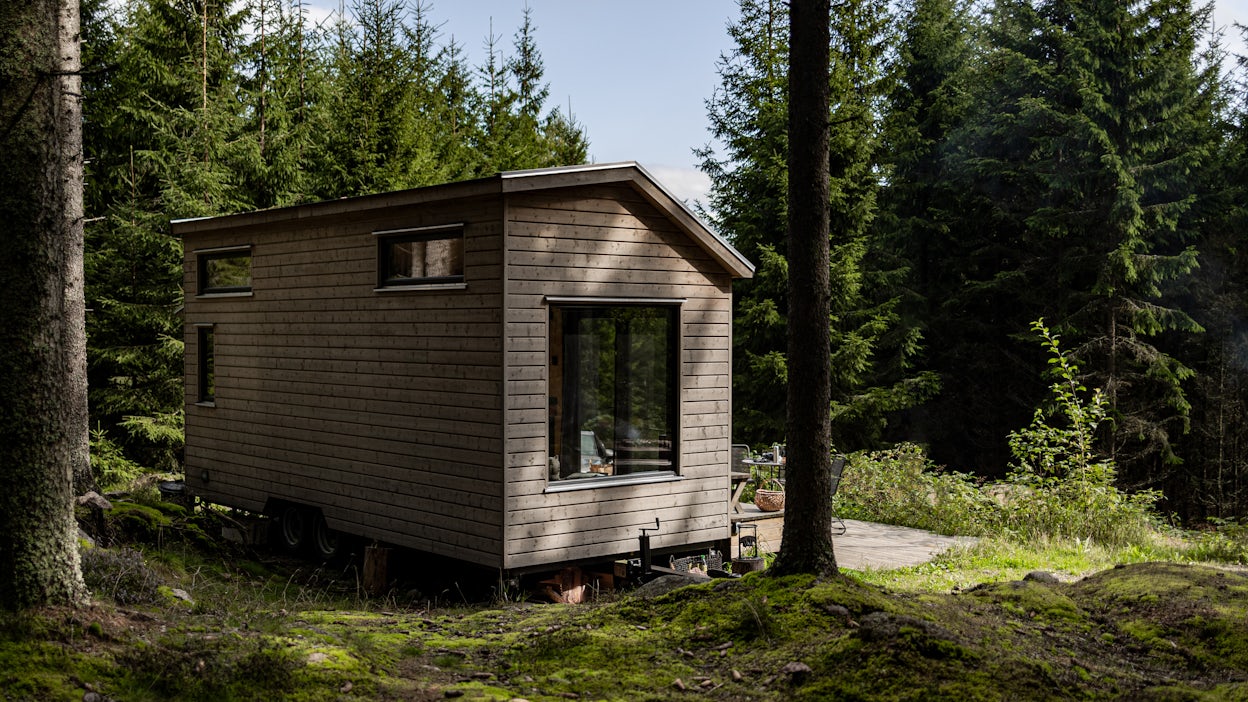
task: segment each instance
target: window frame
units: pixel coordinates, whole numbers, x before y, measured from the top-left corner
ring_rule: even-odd
[[[375,292],[439,289],[457,289],[466,287],[466,269],[465,232],[464,222],[447,224],[373,231],[377,244],[377,275]],[[459,241],[460,273],[447,276],[438,276],[399,278],[390,278],[386,275],[393,244],[436,241],[440,240]]]
[[[670,374],[667,402],[671,413],[670,468],[617,475],[604,476],[589,480],[579,480],[551,477],[551,470],[547,471],[545,492],[550,493],[576,490],[613,487],[683,480],[680,436],[683,423],[682,397],[683,309],[686,298],[571,297],[557,296],[546,296],[548,326],[546,344],[548,383],[547,411],[552,420],[547,422],[546,448],[548,456],[553,448],[554,432],[564,432],[563,426],[554,426],[551,401],[555,398],[549,395],[550,387],[556,380],[551,362],[553,354],[564,355],[563,347],[557,350],[552,346],[554,342],[553,317],[559,310],[571,308],[597,308],[646,307],[663,309],[669,316],[670,342],[667,349]],[[567,359],[560,359],[560,376],[563,365]],[[557,382],[564,383],[561,376]],[[562,389],[560,395],[566,395]]]
[[[215,406],[216,397],[215,392],[216,387],[215,378],[215,324],[196,324],[196,404],[203,406]]]
[[[230,297],[251,296],[253,292],[252,265],[253,261],[252,244],[240,245],[196,250],[196,297]],[[208,266],[211,261],[231,258],[246,258],[248,262],[248,286],[208,286]]]

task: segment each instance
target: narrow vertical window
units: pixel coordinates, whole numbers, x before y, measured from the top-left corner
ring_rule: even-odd
[[[215,362],[214,329],[211,325],[197,327],[198,371],[198,401],[202,403],[215,403]]]

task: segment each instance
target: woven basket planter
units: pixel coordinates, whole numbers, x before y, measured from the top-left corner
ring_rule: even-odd
[[[768,512],[780,511],[784,509],[785,497],[785,491],[761,489],[755,490],[754,503],[761,511]]]

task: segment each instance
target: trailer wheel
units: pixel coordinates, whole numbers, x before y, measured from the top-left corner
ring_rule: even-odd
[[[309,523],[309,517],[305,510],[295,505],[284,505],[278,513],[278,525],[277,534],[279,543],[288,553],[300,553],[309,543],[311,529]]]
[[[315,518],[311,542],[313,554],[322,560],[327,561],[340,557],[349,551],[349,536],[329,528],[323,515],[318,514]]]

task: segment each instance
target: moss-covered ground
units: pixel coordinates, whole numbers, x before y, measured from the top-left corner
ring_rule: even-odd
[[[91,555],[95,605],[0,616],[0,700],[295,700],[585,699],[600,700],[1028,700],[1033,699],[1248,700],[1248,575],[1235,570],[1164,562],[1136,562],[1076,577],[1020,579],[1011,571],[976,585],[939,589],[889,584],[889,574],[775,578],[764,573],[685,587],[654,599],[619,592],[576,606],[502,600],[468,605],[453,587],[432,595],[400,590],[372,600],[358,594],[350,566],[329,571],[236,548],[203,546],[202,529],[180,540],[161,534],[162,545],[114,546]],[[152,515],[157,531],[174,528]]]

